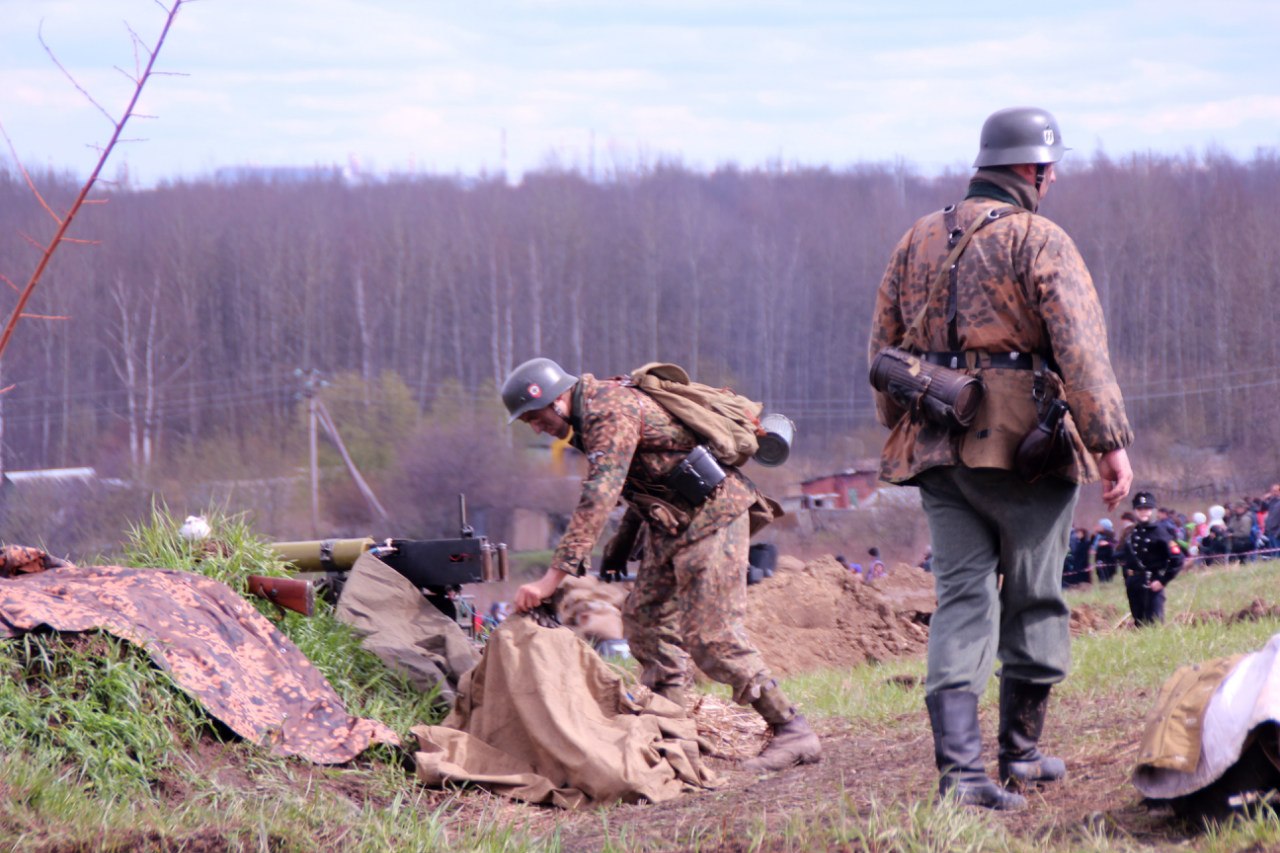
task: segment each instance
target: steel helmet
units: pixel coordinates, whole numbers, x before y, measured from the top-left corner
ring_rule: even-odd
[[[989,116],[982,127],[979,153],[974,162],[975,167],[1027,164],[1046,164],[1058,162],[1068,149],[1063,144],[1061,132],[1053,115],[1045,110],[1033,107],[1015,107],[997,111]]]
[[[503,401],[510,415],[509,424],[525,413],[542,409],[552,404],[559,395],[570,388],[578,381],[578,377],[567,373],[560,365],[550,359],[539,357],[527,361],[516,367],[505,380],[501,393]]]

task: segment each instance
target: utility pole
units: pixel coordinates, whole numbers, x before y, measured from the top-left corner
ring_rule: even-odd
[[[302,380],[302,394],[308,401],[310,485],[310,498],[312,533],[314,537],[320,537],[319,510],[319,477],[317,432],[318,418],[316,394],[318,389],[329,384],[320,378],[320,372],[314,368],[304,371],[300,368],[295,371],[295,376]]]

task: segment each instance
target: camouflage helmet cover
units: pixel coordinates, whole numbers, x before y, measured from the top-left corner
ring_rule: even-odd
[[[1046,164],[1058,162],[1069,149],[1064,146],[1060,129],[1054,116],[1046,110],[1034,107],[1014,107],[997,111],[989,116],[983,125],[980,137],[980,150],[974,162],[975,167],[1028,164]]]
[[[1138,491],[1133,498],[1133,509],[1152,509],[1156,507],[1156,501],[1154,495],[1149,491]]]
[[[505,380],[501,393],[503,401],[510,415],[508,423],[512,423],[525,413],[542,409],[552,404],[559,395],[570,388],[578,381],[578,377],[567,373],[560,365],[550,359],[539,357],[527,361],[516,367]]]

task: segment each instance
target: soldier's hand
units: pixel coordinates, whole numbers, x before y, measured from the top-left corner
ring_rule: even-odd
[[[527,612],[538,606],[541,602],[554,594],[565,574],[555,569],[548,569],[544,576],[536,581],[523,585],[518,589],[514,599],[515,608],[520,612]]]
[[[1128,494],[1132,484],[1133,474],[1125,448],[1118,448],[1101,456],[1098,461],[1098,467],[1102,483],[1103,493],[1102,497],[1109,510],[1113,510]]]
[[[1156,593],[1162,591],[1164,587],[1162,583],[1157,580],[1153,580],[1150,584],[1150,588],[1151,592]]]

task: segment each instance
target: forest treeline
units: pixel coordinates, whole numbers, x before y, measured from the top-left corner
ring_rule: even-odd
[[[353,372],[372,388],[391,371],[423,411],[443,404],[491,414],[498,408],[494,389],[514,364],[534,355],[550,355],[572,370],[614,375],[651,360],[678,361],[704,382],[727,383],[794,418],[802,435],[819,443],[872,423],[865,348],[874,293],[893,244],[917,216],[962,197],[968,173],[922,176],[903,164],[848,168],[692,171],[677,164],[657,164],[593,179],[566,169],[527,174],[517,186],[498,178],[401,177],[359,184],[324,175],[308,181],[174,182],[153,189],[109,192],[106,204],[84,210],[71,235],[89,243],[63,246],[28,311],[58,319],[24,319],[1,367],[4,465],[7,469],[91,465],[123,477],[150,478],[171,454],[214,440],[234,454],[249,443],[299,431],[299,371]],[[1137,429],[1174,438],[1183,445],[1275,460],[1277,454],[1280,262],[1280,156],[1267,150],[1247,162],[1216,153],[1068,160],[1042,211],[1073,235],[1094,276],[1109,323],[1114,362]],[[29,239],[44,240],[55,226],[14,169],[0,167],[0,273],[21,286],[38,257]],[[43,194],[63,206],[78,187],[67,175],[37,176]]]

